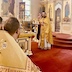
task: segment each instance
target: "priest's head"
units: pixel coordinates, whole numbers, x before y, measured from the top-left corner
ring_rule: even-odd
[[[46,12],[42,12],[42,17],[45,18],[46,18],[47,14],[46,16]]]
[[[13,39],[17,39],[18,35],[19,37],[20,31],[20,24],[18,20],[16,19],[18,18],[12,17],[11,17],[7,20],[6,20],[4,28],[5,32],[6,31],[11,35],[15,38]]]

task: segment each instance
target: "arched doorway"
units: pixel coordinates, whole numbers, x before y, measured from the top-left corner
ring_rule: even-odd
[[[60,32],[60,28],[61,18],[61,4],[58,3],[55,8],[55,32]]]

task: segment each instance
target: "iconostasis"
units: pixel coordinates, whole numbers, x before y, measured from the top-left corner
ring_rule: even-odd
[[[72,0],[51,0],[47,2],[46,2],[45,6],[46,10],[46,12],[48,16],[50,19],[52,27],[52,30],[55,32],[59,32],[63,33],[72,34]]]

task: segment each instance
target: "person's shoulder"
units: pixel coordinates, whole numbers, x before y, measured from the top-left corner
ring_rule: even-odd
[[[49,17],[44,18],[47,20],[49,20]]]
[[[50,18],[48,17],[45,18],[49,21],[50,21]]]
[[[46,18],[49,18],[47,15]]]

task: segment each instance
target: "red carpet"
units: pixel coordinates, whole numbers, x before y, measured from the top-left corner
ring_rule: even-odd
[[[57,47],[52,47],[52,49],[50,50],[46,50],[46,51],[38,49],[37,44],[38,43],[32,42],[32,46],[33,56],[30,56],[31,60],[38,66],[39,66],[42,71],[43,72],[72,72],[72,50],[70,49],[61,48]]]

